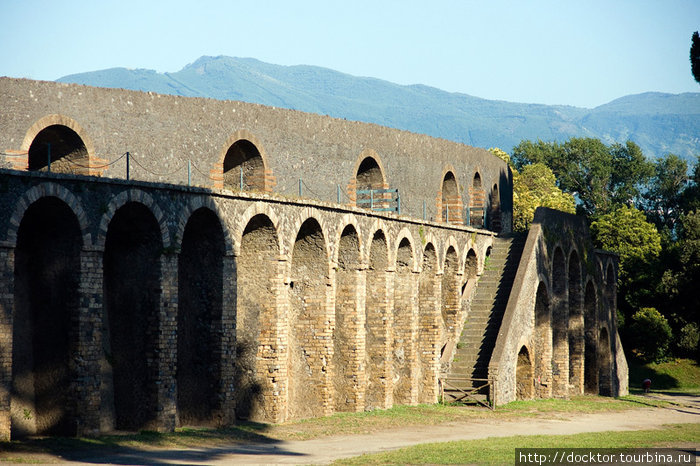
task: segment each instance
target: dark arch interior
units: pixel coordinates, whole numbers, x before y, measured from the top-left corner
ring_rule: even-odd
[[[386,272],[388,265],[388,254],[386,237],[382,231],[377,231],[374,235],[370,247],[370,253],[369,268],[366,275],[365,337],[366,341],[366,368],[367,386],[365,400],[367,409],[384,408],[383,386],[381,377],[383,364],[385,357],[384,348],[387,343],[386,332],[386,321],[385,316],[387,312],[386,305]]]
[[[533,398],[533,379],[534,373],[532,364],[529,353],[526,347],[522,346],[518,354],[516,370],[516,400],[525,400]]]
[[[28,152],[28,163],[30,171],[44,171],[48,170],[49,151],[51,162],[51,171],[62,173],[81,173],[81,166],[87,166],[87,150],[85,144],[77,133],[70,128],[62,125],[51,125],[39,132],[32,142]]]
[[[236,330],[235,391],[236,417],[240,419],[256,419],[264,420],[266,416],[263,394],[263,382],[259,376],[260,370],[257,359],[260,346],[261,320],[272,320],[276,293],[274,282],[278,269],[277,257],[279,253],[277,235],[274,225],[267,216],[261,214],[253,217],[246,226],[243,233],[237,265]]]
[[[481,189],[482,187],[482,182],[480,174],[477,172],[476,172],[473,179],[472,187],[475,189]]]
[[[223,257],[225,249],[222,226],[215,213],[205,208],[200,208],[191,215],[185,227],[178,263],[178,300],[177,365],[178,409],[181,425],[212,424],[214,411],[218,408],[218,383],[221,373],[221,335],[218,330],[221,325],[223,298]]]
[[[74,397],[70,389],[72,377],[69,362],[77,338],[74,324],[77,320],[78,306],[78,288],[80,272],[80,253],[82,242],[78,220],[70,208],[55,196],[38,200],[28,208],[19,226],[15,256],[15,302],[12,370],[13,374],[12,403],[22,414],[19,419],[12,419],[12,438],[33,434],[60,435],[73,435],[77,433],[74,418]]]
[[[140,203],[129,202],[117,210],[109,225],[106,238],[104,257],[104,288],[106,320],[107,326],[103,338],[107,360],[111,365],[113,388],[115,423],[116,429],[133,430],[144,428],[156,418],[156,386],[154,381],[158,379],[157,354],[161,270],[160,257],[163,248],[159,225],[150,210]]]
[[[459,195],[457,183],[454,174],[450,171],[445,174],[442,185],[442,218],[449,223],[461,223],[462,221],[461,205]]]
[[[384,179],[380,168],[376,160],[371,157],[367,157],[361,162],[356,175],[356,189],[357,191],[356,200],[360,202],[360,207],[370,208],[370,203],[368,202],[362,203],[361,201],[370,199],[370,193],[362,193],[359,191],[375,190],[384,188]],[[375,202],[381,201],[381,196],[375,194],[373,198]]]
[[[597,339],[596,330],[597,326],[596,297],[595,288],[590,281],[586,287],[584,301],[584,329],[585,333],[584,356],[584,389],[586,394],[597,394],[598,390],[597,345]]]
[[[572,251],[569,258],[568,291],[569,323],[569,383],[579,391],[583,377],[584,339],[584,323],[581,298],[581,268],[578,255],[576,251]]]
[[[257,147],[250,140],[242,139],[233,144],[228,150],[224,159],[223,167],[224,177],[224,186],[230,189],[252,190],[265,191],[265,169],[262,157]]]
[[[393,348],[394,400],[394,404],[406,404],[411,402],[412,380],[412,368],[410,362],[413,358],[415,349],[413,343],[411,334],[413,310],[413,293],[407,290],[413,290],[412,274],[413,260],[411,245],[407,238],[402,238],[397,252],[394,294],[394,310],[393,314],[394,320],[393,325],[394,331]]]

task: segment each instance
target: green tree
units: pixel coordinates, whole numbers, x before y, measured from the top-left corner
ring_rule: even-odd
[[[653,173],[653,165],[647,161],[638,145],[630,141],[623,145],[618,143],[608,146],[595,138],[573,138],[564,143],[536,141],[523,141],[513,149],[513,161],[516,168],[520,169],[529,164],[542,163],[549,167],[556,177],[558,186],[565,192],[573,195],[579,202],[578,208],[581,213],[593,217],[606,214],[625,204],[630,204],[641,197],[641,190]]]
[[[535,210],[539,207],[546,207],[570,213],[575,213],[575,199],[569,194],[563,193],[556,185],[556,180],[552,170],[542,163],[527,165],[520,173],[514,170],[513,181],[513,230],[518,231],[527,231],[534,217]]]
[[[649,187],[644,196],[647,215],[657,226],[661,230],[665,228],[671,233],[681,213],[681,205],[683,194],[689,179],[687,161],[674,154],[668,154],[664,157],[656,160],[654,166],[654,176],[650,179]]]
[[[643,212],[628,206],[623,206],[612,212],[601,216],[591,223],[590,228],[594,243],[597,247],[617,253],[620,258],[618,280],[620,295],[623,299],[618,301],[618,305],[627,319],[633,311],[653,299],[660,273],[657,265],[661,248],[661,238],[654,224],[648,222]]]
[[[690,57],[691,68],[691,72],[696,82],[700,83],[700,37],[698,31],[695,31],[692,36],[691,40]]]
[[[631,319],[631,324],[627,333],[628,337],[628,341],[631,345],[634,353],[641,359],[648,362],[660,362],[668,355],[668,351],[672,340],[672,331],[667,319],[654,308],[643,308],[634,313]]]

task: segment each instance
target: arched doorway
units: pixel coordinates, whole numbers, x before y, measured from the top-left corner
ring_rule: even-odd
[[[178,417],[181,425],[215,425],[214,415],[221,405],[219,397],[219,382],[221,375],[221,334],[218,330],[221,326],[223,303],[223,276],[224,236],[221,224],[216,214],[207,208],[200,208],[191,215],[185,227],[178,262],[178,312],[177,335],[177,397]]]
[[[39,132],[31,143],[28,152],[28,170],[33,171],[48,171],[50,166],[50,171],[60,173],[76,173],[81,174],[85,173],[89,166],[88,152],[85,144],[79,135],[72,129],[64,125],[56,124],[48,126]]]
[[[325,239],[319,223],[311,217],[303,223],[298,232],[292,252],[290,291],[289,328],[289,418],[294,419],[316,417],[327,414],[324,407],[331,403],[326,379],[330,358],[325,345],[319,345],[318,341],[325,335],[331,335],[327,305],[328,260]]]
[[[31,204],[25,212],[18,229],[15,253],[14,311],[12,363],[11,414],[11,438],[19,438],[29,435],[76,435],[75,394],[72,386],[75,376],[71,368],[71,360],[75,353],[78,338],[76,324],[78,319],[80,268],[80,252],[82,248],[82,238],[77,217],[66,203],[55,197],[44,197]]]
[[[544,282],[540,282],[537,290],[535,302],[535,379],[536,381],[535,392],[538,398],[550,398],[552,393],[551,380],[551,362],[552,346],[551,319],[549,298],[546,286]]]
[[[461,294],[461,288],[459,283],[458,270],[458,258],[454,247],[450,246],[446,252],[442,280],[442,303],[441,310],[443,323],[442,340],[443,345],[447,342],[447,338],[451,336],[457,322],[456,319],[461,306],[460,300]]]
[[[553,285],[552,302],[552,367],[553,397],[564,397],[568,396],[569,370],[568,312],[568,303],[566,295],[567,280],[566,271],[565,257],[561,248],[555,248],[552,266],[552,281]]]
[[[382,190],[388,187],[384,174],[377,160],[373,156],[368,156],[362,160],[357,170],[355,177],[355,202],[358,207],[369,209],[383,208],[387,206],[384,194],[375,191]]]
[[[103,400],[103,404],[112,405],[106,408],[114,411],[115,428],[121,430],[136,430],[152,427],[157,415],[157,383],[159,376],[158,363],[159,315],[161,295],[161,256],[163,249],[160,226],[151,211],[141,203],[128,202],[116,211],[109,224],[106,237],[104,256],[104,308],[107,325],[103,334],[103,341],[107,361],[110,365],[105,376],[107,385],[113,385],[113,389],[105,391],[107,396],[114,395],[111,399]]]
[[[485,221],[485,191],[483,187],[480,173],[477,171],[474,175],[471,186],[469,190],[470,205],[469,212],[469,224],[474,227],[481,228],[485,226],[484,219]]]
[[[367,381],[365,401],[367,410],[388,408],[390,387],[387,375],[390,369],[388,365],[389,346],[388,308],[387,281],[388,253],[386,237],[380,229],[374,234],[370,245],[369,258],[369,268],[366,274],[365,340],[366,356],[365,368]]]
[[[334,374],[332,378],[334,386],[334,406],[336,411],[358,411],[363,409],[364,405],[361,401],[364,394],[360,380],[361,375],[359,369],[364,361],[358,357],[360,334],[364,332],[364,326],[360,327],[360,312],[358,294],[360,261],[359,254],[359,239],[356,229],[350,224],[343,229],[338,247],[338,266],[335,276],[336,283],[335,322],[333,337],[334,350],[333,355],[333,364]]]
[[[586,286],[584,301],[584,321],[585,335],[584,358],[584,390],[586,394],[598,394],[598,372],[597,349],[597,337],[596,333],[597,325],[597,303],[595,287],[590,280]]]
[[[533,378],[534,372],[528,349],[524,346],[522,346],[518,354],[516,369],[516,400],[528,400],[533,398],[533,393],[534,389]]]
[[[579,258],[576,251],[572,251],[569,258],[568,289],[569,325],[569,385],[573,391],[573,394],[579,394],[583,393],[584,377],[584,318],[582,310],[581,269]]]
[[[612,396],[612,367],[611,348],[609,334],[606,327],[602,327],[599,332],[598,347],[599,387],[599,394],[602,396]]]
[[[500,232],[501,230],[501,221],[500,198],[499,189],[498,184],[494,184],[492,188],[490,197],[489,214],[489,221],[491,231]]]
[[[441,189],[441,220],[446,223],[461,224],[463,223],[462,212],[463,206],[457,182],[454,174],[452,171],[448,171],[443,178]]]
[[[230,146],[224,158],[223,165],[223,169],[224,187],[232,190],[253,191],[266,191],[267,184],[265,174],[265,166],[263,158],[260,151],[252,141],[245,139],[240,139]]]
[[[415,401],[417,385],[413,383],[415,370],[415,347],[414,322],[416,298],[415,294],[416,288],[413,281],[413,257],[411,244],[407,238],[402,238],[397,252],[394,291],[394,319],[393,324],[394,334],[392,359],[393,363],[393,377],[394,381],[393,396],[394,404],[408,404]]]
[[[239,419],[266,420],[274,420],[274,415],[265,404],[264,394],[272,389],[265,378],[261,360],[263,351],[261,336],[263,322],[271,322],[277,318],[276,303],[278,293],[279,251],[277,231],[270,218],[262,213],[251,218],[246,225],[242,236],[237,264],[236,323],[235,395],[236,415]]]

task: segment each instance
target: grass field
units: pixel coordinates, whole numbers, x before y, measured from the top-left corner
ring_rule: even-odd
[[[629,381],[631,391],[642,391],[641,384],[644,379],[649,378],[652,382],[652,391],[671,392],[700,393],[700,366],[697,361],[689,359],[675,359],[661,363],[649,363],[645,364],[631,358],[628,362],[629,366]]]
[[[564,450],[574,448],[639,448],[681,446],[700,442],[700,424],[680,424],[657,430],[617,432],[605,432],[555,436],[518,436],[454,442],[423,444],[390,452],[370,455],[366,455],[334,462],[340,465],[369,464],[514,464],[515,448],[555,448]]]

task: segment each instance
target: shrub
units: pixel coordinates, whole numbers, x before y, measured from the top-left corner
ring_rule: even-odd
[[[693,322],[682,327],[680,331],[680,336],[678,344],[678,347],[680,355],[690,357],[697,357],[698,353],[698,344],[700,341],[700,330],[697,324]]]
[[[672,337],[671,327],[665,317],[660,314],[656,308],[642,308],[632,316],[629,328],[630,343],[632,344],[632,348],[640,359],[647,362],[660,362],[667,356]]]

